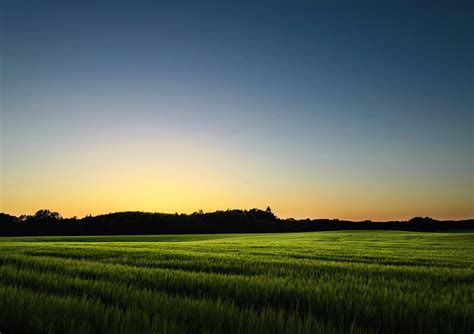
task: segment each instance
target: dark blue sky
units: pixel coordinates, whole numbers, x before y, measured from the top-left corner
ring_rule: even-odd
[[[175,202],[159,205],[170,189],[159,193],[142,185],[135,187],[142,201],[130,202],[128,209],[192,211],[201,208],[250,207],[274,203],[274,210],[281,215],[395,218],[418,214],[445,217],[473,216],[473,107],[474,11],[471,2],[361,2],[343,1],[283,2],[199,2],[157,3],[134,1],[71,2],[9,1],[1,3],[2,37],[0,46],[2,61],[2,145],[3,210],[22,213],[41,205],[82,215],[85,190],[70,180],[97,182],[115,189],[116,183],[99,175],[91,180],[87,176],[102,168],[104,173],[117,173],[128,179],[119,189],[133,189],[137,175],[182,180],[182,192],[175,193]],[[124,209],[127,197],[116,191],[118,199],[88,211]],[[64,180],[64,187],[52,194],[42,189],[42,185],[57,178]],[[117,171],[117,165],[131,164],[124,156],[139,160],[136,166]],[[198,186],[214,190],[188,192],[206,170]],[[35,182],[30,196],[23,195],[28,188],[27,175]],[[72,201],[56,204],[67,193]],[[50,198],[39,203],[35,197]],[[177,165],[164,167],[171,160]]]

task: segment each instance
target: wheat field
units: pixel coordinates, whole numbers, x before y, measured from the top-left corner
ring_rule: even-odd
[[[148,333],[410,333],[471,333],[474,329],[474,232],[425,233],[386,231],[335,231],[331,232],[263,234],[59,237],[16,237],[0,238],[0,331],[13,332],[89,333],[93,332]]]

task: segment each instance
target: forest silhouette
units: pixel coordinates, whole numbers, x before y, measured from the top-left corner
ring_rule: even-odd
[[[33,215],[24,215],[17,217],[4,213],[0,213],[0,236],[68,235],[109,235],[164,234],[213,233],[256,233],[297,232],[339,230],[395,230],[418,231],[474,230],[474,219],[441,221],[426,217],[416,217],[406,221],[373,222],[369,220],[363,221],[351,221],[335,219],[279,219],[268,206],[267,210],[253,209],[249,210],[229,209],[224,211],[206,212],[200,210],[191,214],[179,214],[136,212],[118,212],[93,216],[89,215],[83,218],[63,218],[59,213],[48,210],[39,210]]]

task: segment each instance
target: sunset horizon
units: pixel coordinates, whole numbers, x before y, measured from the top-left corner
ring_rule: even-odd
[[[366,2],[364,6],[345,2],[247,3],[242,1],[219,3],[82,2],[64,3],[8,1],[0,6],[1,114],[0,212],[16,215],[31,214],[41,209],[51,209],[67,217],[122,211],[183,212],[262,208],[269,205],[278,216],[286,218],[332,218],[356,220],[405,220],[419,215],[441,219],[466,219],[474,217],[472,61],[474,55],[472,5],[465,3],[402,4]]]
[[[88,213],[74,214],[75,211],[70,213],[66,213],[47,207],[34,209],[27,212],[12,212],[0,211],[2,213],[18,217],[34,216],[39,211],[45,210],[58,213],[62,218],[67,219],[75,218],[80,219],[97,216],[107,215],[119,213],[133,213],[133,212],[149,214],[182,215],[191,215],[200,212],[207,213],[222,212],[238,210],[246,211],[255,209],[260,210],[265,210],[266,206],[258,207],[234,207],[203,209],[198,209],[186,211],[173,210],[169,211],[140,209],[129,209],[109,210],[93,212],[85,210]],[[410,214],[395,216],[373,216],[369,215],[353,216],[324,216],[294,215],[287,215],[276,212],[272,211],[278,219],[315,220],[332,220],[351,221],[355,222],[362,221],[387,222],[394,221],[408,221],[411,219],[419,217],[433,219],[439,221],[455,221],[474,220],[473,216],[458,216],[454,215],[448,216],[442,216],[418,214]]]

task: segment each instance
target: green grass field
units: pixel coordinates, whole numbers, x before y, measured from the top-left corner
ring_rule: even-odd
[[[0,238],[0,331],[74,332],[243,333],[323,333],[330,332],[377,333],[472,333],[474,329],[474,232],[452,233],[420,233],[385,231],[346,231],[282,234],[77,237],[46,237]]]

